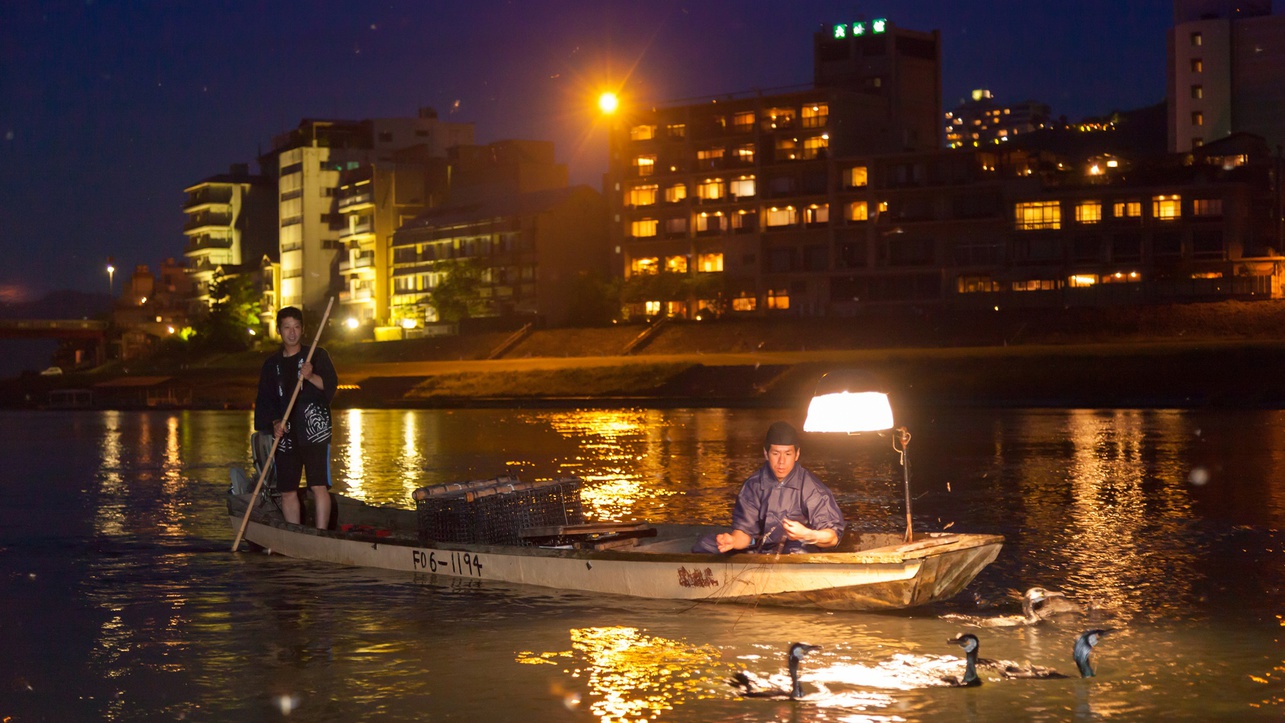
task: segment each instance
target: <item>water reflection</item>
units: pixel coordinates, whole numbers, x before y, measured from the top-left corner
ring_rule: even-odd
[[[571,651],[520,652],[515,660],[520,663],[564,663],[569,666],[563,670],[573,679],[583,679],[589,690],[588,710],[604,723],[611,721],[653,719],[683,703],[714,696],[699,673],[722,666],[718,649],[710,645],[694,645],[642,633],[638,628],[611,626],[570,629]]]
[[[342,480],[345,488],[350,495],[357,499],[365,499],[367,495],[365,489],[365,460],[366,454],[363,443],[364,437],[364,421],[365,415],[362,410],[349,409],[344,416],[347,427],[347,439],[342,457],[344,473]]]

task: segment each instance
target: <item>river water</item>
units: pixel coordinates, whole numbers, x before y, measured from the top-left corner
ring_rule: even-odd
[[[905,614],[868,614],[657,602],[313,564],[257,553],[231,553],[225,502],[229,466],[247,463],[249,412],[0,412],[4,502],[0,504],[0,721],[138,720],[831,721],[894,720],[1277,720],[1285,713],[1285,413],[1277,411],[955,410],[908,416],[916,528],[1002,533],[1008,539],[998,559],[955,601]],[[757,466],[762,433],[776,417],[800,422],[798,410],[345,410],[337,412],[333,473],[336,490],[365,500],[408,507],[415,486],[513,473],[532,479],[573,474],[586,479],[585,507],[592,518],[723,523],[741,479]],[[888,438],[806,438],[801,462],[829,483],[854,528],[897,531],[904,522],[901,468]],[[1032,662],[1074,674],[1070,644],[1088,627],[1114,627],[1094,653],[1097,678],[1059,680],[998,680],[973,689],[923,687],[940,670],[962,672],[961,650],[945,640],[963,631],[980,636],[982,656]],[[808,702],[739,700],[722,681],[738,667],[765,674],[784,670],[784,646],[795,639],[824,646],[802,666]],[[1093,607],[1090,619],[994,628],[977,620],[1018,610],[1005,592],[1037,585],[1059,590]]]

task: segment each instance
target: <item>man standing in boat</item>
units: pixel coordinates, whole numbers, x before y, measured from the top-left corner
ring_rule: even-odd
[[[845,528],[845,521],[831,491],[810,472],[797,464],[800,454],[797,430],[787,422],[777,421],[770,426],[764,442],[765,464],[745,481],[739,493],[733,514],[732,531],[703,536],[691,550],[700,553],[726,553],[743,550],[770,553],[816,552],[818,548],[831,548],[837,545]]]
[[[268,358],[262,366],[255,408],[255,429],[281,439],[275,455],[277,490],[281,495],[283,516],[288,523],[300,524],[302,520],[299,490],[301,479],[305,476],[314,500],[315,527],[325,530],[330,518],[330,460],[331,418],[329,406],[337,387],[337,374],[326,349],[317,346],[309,364],[303,349],[303,315],[297,307],[284,307],[277,313],[277,324],[282,340],[281,349]],[[299,379],[303,381],[289,419],[285,419],[286,409]]]

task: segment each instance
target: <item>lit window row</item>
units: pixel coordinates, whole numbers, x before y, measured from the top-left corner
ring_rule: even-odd
[[[1060,201],[1021,202],[1015,205],[1014,219],[1017,230],[1054,230],[1062,228],[1062,210]],[[1161,221],[1177,220],[1182,217],[1182,196],[1177,194],[1166,195],[1162,194],[1151,197],[1151,218]],[[1074,221],[1083,224],[1099,223],[1103,218],[1103,204],[1099,201],[1083,201],[1074,205]],[[1112,217],[1119,219],[1142,218],[1142,200],[1122,200],[1111,203]],[[1222,199],[1194,199],[1192,203],[1192,215],[1202,217],[1222,216]]]
[[[689,269],[689,257],[685,255],[673,255],[669,256],[641,257],[631,259],[630,266],[630,276],[638,276],[659,273],[662,269],[666,272],[673,273],[687,273]],[[696,255],[696,270],[705,273],[723,272],[723,253],[704,253]]]

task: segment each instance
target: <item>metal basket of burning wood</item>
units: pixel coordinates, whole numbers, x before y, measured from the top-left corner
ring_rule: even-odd
[[[453,542],[496,545],[524,545],[531,544],[520,536],[524,529],[535,527],[583,524],[584,518],[580,495],[581,479],[565,478],[525,483],[511,476],[492,479],[423,487],[414,491],[420,542]]]

